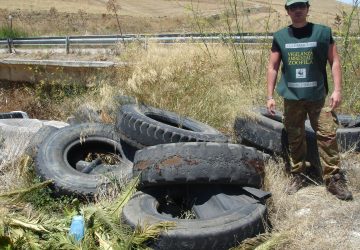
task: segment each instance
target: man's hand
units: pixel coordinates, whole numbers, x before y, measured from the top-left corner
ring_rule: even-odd
[[[331,109],[332,110],[333,110],[340,106],[341,100],[341,95],[340,91],[334,91],[331,96],[330,99],[330,104],[329,102]]]
[[[267,102],[267,110],[269,114],[273,116],[274,114],[275,116],[275,100],[273,99],[268,99]]]

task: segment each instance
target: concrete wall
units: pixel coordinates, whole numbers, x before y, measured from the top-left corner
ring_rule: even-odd
[[[63,77],[75,79],[83,79],[88,76],[99,73],[99,71],[103,71],[111,69],[115,67],[124,65],[126,64],[115,64],[114,62],[82,61],[68,61],[46,60],[34,60],[12,59],[7,59],[3,60],[0,60],[0,80],[3,80],[13,82],[26,82],[35,83],[45,79],[49,79],[49,77],[58,78],[63,78]]]

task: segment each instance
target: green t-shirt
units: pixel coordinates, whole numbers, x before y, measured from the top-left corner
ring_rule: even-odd
[[[331,30],[329,27],[312,23],[308,23],[305,27],[298,29],[290,26],[280,30],[274,34],[273,48],[277,48],[281,52],[282,66],[281,78],[277,86],[277,92],[286,99],[293,100],[317,100],[325,98],[327,91],[326,66],[329,46],[333,41]],[[302,35],[298,35],[301,30],[306,32]]]

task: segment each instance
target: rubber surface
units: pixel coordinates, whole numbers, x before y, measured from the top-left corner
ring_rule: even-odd
[[[217,130],[205,124],[186,117],[181,117],[174,113],[148,106],[131,104],[121,106],[121,107],[116,120],[116,128],[123,136],[125,140],[127,140],[139,149],[148,146],[168,143],[183,142],[207,141],[222,142],[227,142],[228,138]]]
[[[138,192],[133,197],[124,207],[122,213],[123,221],[134,228],[140,223],[140,226],[151,225],[162,222],[169,221],[176,222],[175,227],[163,232],[157,240],[148,244],[152,249],[177,249],[181,250],[192,249],[202,250],[215,249],[219,250],[228,249],[237,245],[244,239],[257,235],[264,232],[264,224],[266,220],[266,206],[255,199],[245,194],[240,187],[228,186],[226,187],[214,185],[210,187],[206,185],[182,185],[180,186],[172,186],[166,189],[154,188],[156,189],[148,189],[144,192]],[[194,219],[181,219],[184,211],[191,211]]]
[[[24,118],[29,118],[28,114],[26,112],[20,111],[14,111],[10,112],[0,113],[0,119],[14,119],[19,118],[17,119]]]
[[[284,148],[287,144],[287,138],[282,121],[282,113],[277,111],[276,110],[275,116],[270,116],[265,108],[258,108],[254,110],[254,117],[237,117],[234,124],[234,128],[237,138],[237,142],[244,144],[254,146],[259,149],[269,152],[277,154],[281,154],[284,152]]]
[[[264,162],[269,156],[253,148],[235,144],[208,142],[188,142],[184,143],[175,143],[152,146],[136,152],[134,162],[134,177],[141,173],[140,182],[141,187],[152,186],[167,185],[189,183],[211,183],[234,184],[257,187],[261,187],[262,183],[262,176],[264,169]]]
[[[288,144],[285,130],[281,120],[282,114],[281,112],[276,112],[276,115],[273,117],[268,114],[266,108],[257,108],[253,119],[246,117],[237,117],[235,121],[234,128],[238,142],[253,146],[264,151],[282,155],[286,150]],[[343,152],[352,149],[356,151],[360,151],[360,118],[343,115],[338,115],[338,120],[341,126],[337,129],[336,136],[340,151]],[[320,162],[316,140],[316,135],[310,124],[308,119],[305,123],[305,127],[307,143],[307,160],[315,166],[320,166]]]
[[[132,164],[125,155],[121,145],[118,133],[114,132],[114,127],[106,124],[85,123],[77,125],[64,127],[55,132],[42,143],[38,150],[35,167],[38,174],[43,180],[54,180],[54,190],[55,194],[70,194],[82,197],[92,197],[100,185],[109,182],[109,176],[119,179],[124,178],[128,178],[132,176]],[[96,174],[85,174],[76,170],[76,163],[85,159],[90,153],[95,153],[113,155],[119,158],[120,162],[113,165],[113,170],[106,175]]]
[[[359,152],[360,152],[360,116],[355,117],[347,115],[338,115],[338,119],[341,126],[337,131],[337,139],[339,146],[340,150],[344,152],[344,151],[353,150]]]

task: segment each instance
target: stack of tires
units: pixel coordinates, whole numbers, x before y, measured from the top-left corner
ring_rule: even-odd
[[[140,150],[135,153],[133,172],[135,176],[140,174],[140,180],[139,191],[125,206],[122,214],[124,221],[134,228],[140,223],[144,225],[168,221],[175,221],[175,228],[161,234],[159,238],[150,245],[153,249],[227,249],[234,246],[245,238],[252,237],[264,231],[264,223],[266,219],[266,210],[265,199],[271,195],[261,190],[263,167],[267,156],[253,148],[228,143],[228,138],[215,129],[197,121],[162,110],[144,106],[126,105],[121,108],[116,124],[117,129],[126,141]]]
[[[217,130],[203,123],[163,110],[143,105],[130,104],[121,106],[114,125],[91,123],[69,126],[47,133],[40,145],[36,150],[36,170],[42,179],[53,179],[54,189],[59,194],[71,194],[89,198],[94,195],[98,187],[108,182],[107,176],[111,174],[117,178],[128,178],[139,175],[140,183],[137,192],[123,209],[122,214],[123,221],[134,228],[166,221],[175,221],[175,227],[161,234],[157,240],[148,244],[154,249],[227,249],[234,246],[246,238],[254,236],[264,231],[266,220],[266,200],[271,194],[261,190],[264,162],[269,156],[251,147],[228,143],[228,138]],[[111,164],[102,159],[100,155],[111,155],[118,159]],[[89,159],[89,155],[96,155]]]

